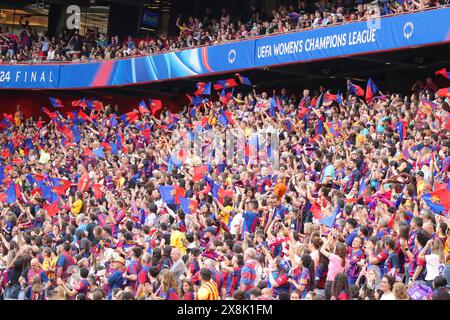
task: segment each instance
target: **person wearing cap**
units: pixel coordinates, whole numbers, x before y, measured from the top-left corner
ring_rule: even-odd
[[[109,290],[108,299],[112,300],[112,294],[114,289],[119,288],[121,289],[123,285],[124,280],[123,278],[123,274],[125,263],[125,259],[117,253],[112,258],[110,267],[113,270],[109,277],[105,277],[106,283],[109,287]]]

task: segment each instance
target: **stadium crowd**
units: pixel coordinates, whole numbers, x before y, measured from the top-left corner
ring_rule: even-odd
[[[29,22],[22,17],[20,21],[22,29],[18,35],[9,32],[8,28],[0,29],[1,61],[5,63],[36,62],[48,61],[63,62],[69,61],[80,62],[120,58],[131,56],[147,55],[198,46],[216,44],[259,36],[333,25],[358,21],[365,21],[369,18],[374,18],[385,15],[422,10],[448,4],[448,0],[433,1],[429,0],[377,0],[373,1],[355,0],[327,1],[323,0],[315,2],[298,1],[298,5],[280,6],[277,10],[273,10],[269,16],[264,15],[253,5],[251,9],[251,16],[240,19],[233,19],[224,7],[219,16],[214,16],[211,9],[207,8],[203,17],[179,17],[176,22],[181,34],[177,37],[171,38],[158,37],[142,40],[136,39],[130,36],[125,39],[121,39],[117,36],[107,35],[88,29],[84,37],[75,30],[63,30],[51,38],[45,33],[39,33],[30,26]]]
[[[53,110],[43,109],[42,117],[24,119],[19,107],[14,115],[6,115],[0,123],[1,164],[0,223],[0,291],[3,299],[53,300],[134,300],[216,299],[397,300],[449,299],[450,256],[449,249],[450,154],[448,98],[439,97],[432,79],[416,83],[407,95],[368,89],[365,95],[349,81],[347,94],[334,94],[322,88],[317,93],[306,89],[299,95],[282,92],[256,92],[248,79],[239,76],[235,92],[224,95],[207,95],[205,84],[198,84],[197,97],[178,114],[171,113],[156,101],[150,101],[150,108],[142,103],[132,111],[124,114],[97,101],[79,100],[71,104],[80,110],[67,113],[59,99],[52,99]],[[239,163],[237,146],[226,163],[205,161],[191,153],[174,152],[178,145],[192,143],[192,134],[209,131],[223,140],[226,133],[245,137],[244,162]],[[280,147],[261,143],[255,145],[253,136],[262,129],[276,130]],[[202,135],[201,146],[204,150],[214,139]],[[278,154],[279,168],[272,161]]]

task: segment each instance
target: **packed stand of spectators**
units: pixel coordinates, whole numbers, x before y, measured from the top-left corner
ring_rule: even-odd
[[[56,110],[45,109],[41,117],[24,119],[20,108],[0,122],[1,167],[0,222],[0,294],[4,299],[53,300],[78,299],[148,300],[277,299],[305,299],[366,300],[449,299],[450,253],[448,189],[450,179],[449,100],[435,95],[436,86],[430,77],[423,83],[418,81],[407,95],[385,91],[367,101],[349,92],[340,98],[323,90],[314,93],[306,89],[299,95],[285,92],[258,92],[239,87],[228,101],[213,95],[198,106],[188,105],[176,115],[163,108],[149,114],[144,106],[122,115],[118,108],[81,100],[73,103],[81,107],[77,113],[65,112],[58,101]],[[239,164],[237,147],[227,164],[204,161],[190,153],[183,159],[175,149],[181,143],[190,143],[192,131],[208,131],[223,139],[226,132],[244,135],[248,151],[251,138],[260,129],[276,130],[279,138],[280,166],[275,169],[269,157],[274,151],[267,145]],[[433,103],[433,112],[426,112],[421,98]],[[203,150],[213,141],[205,136],[200,142]],[[430,193],[439,191],[447,196],[430,199]],[[333,133],[322,128],[332,122]]]
[[[280,6],[277,10],[273,10],[269,16],[262,14],[255,6],[251,7],[251,17],[239,20],[232,18],[224,7],[220,16],[214,16],[208,7],[203,17],[179,17],[176,23],[180,31],[180,36],[173,38],[165,38],[159,37],[143,40],[137,40],[132,37],[121,39],[116,36],[108,36],[89,29],[84,37],[74,31],[63,30],[54,37],[50,37],[45,33],[38,33],[30,27],[29,22],[22,17],[20,21],[22,28],[18,36],[9,32],[7,28],[0,31],[1,62],[37,62],[48,61],[63,62],[67,61],[82,62],[142,55],[147,55],[205,45],[215,44],[252,37],[326,26],[365,20],[385,15],[421,10],[447,4],[446,0],[435,1],[427,0],[409,1],[391,0],[377,0],[373,1],[355,0],[343,0],[339,1],[320,1],[313,3],[299,1],[297,5]]]

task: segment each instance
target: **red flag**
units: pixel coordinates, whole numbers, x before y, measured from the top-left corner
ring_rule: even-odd
[[[103,193],[101,189],[101,185],[99,184],[94,184],[93,183],[92,188],[94,192],[94,195],[96,199],[100,199],[103,195]]]
[[[39,121],[36,123],[36,127],[39,128],[43,127],[43,126],[45,122],[43,121]]]
[[[42,192],[41,188],[38,188],[34,189],[29,193],[33,196],[35,194],[40,193],[38,194],[42,194]]]
[[[150,139],[150,128],[147,129],[143,130],[142,129],[142,134],[148,142]]]
[[[207,165],[202,165],[204,166],[198,166],[194,167],[194,175],[193,180],[194,182],[202,180],[204,175],[207,171]]]
[[[59,212],[58,199],[51,204],[47,206],[44,206],[44,208],[47,212],[48,215],[51,216],[51,217],[56,215]]]
[[[316,107],[316,106],[318,99],[316,96],[314,96],[311,101],[310,104],[311,106]]]
[[[305,107],[301,107],[299,111],[299,115],[298,118],[301,119],[309,112],[309,109]]]
[[[1,156],[3,159],[7,158],[11,155],[9,150],[8,148],[4,148],[2,151]]]
[[[93,156],[94,154],[94,152],[90,149],[87,147],[86,147],[83,149],[84,153],[83,152],[84,156]]]
[[[126,117],[128,122],[130,123],[134,123],[133,122],[139,119],[139,117],[138,113],[133,111],[134,112],[129,112],[125,114]]]
[[[4,117],[10,122],[14,121],[13,120],[13,114],[11,114],[3,113]]]
[[[174,190],[175,194],[174,196],[175,200],[175,204],[180,204],[179,197],[184,197],[186,192],[187,191],[183,188],[177,185],[174,185]]]
[[[88,190],[90,181],[89,175],[86,171],[80,178],[77,187],[78,191],[84,192]]]
[[[155,100],[151,99],[149,100],[150,104],[150,107],[152,115],[155,115],[158,111],[162,109],[162,101],[160,100]]]
[[[78,114],[78,115],[81,119],[86,120],[92,122],[93,122],[92,118],[90,117],[82,111],[80,110]]]
[[[450,87],[446,88],[443,88],[438,90],[438,92],[437,92],[439,97],[450,97]]]
[[[233,198],[234,194],[233,190],[226,190],[222,188],[219,188],[218,193],[220,201],[221,201],[222,203],[226,196]]]
[[[446,68],[442,68],[442,69],[436,71],[435,74],[437,75],[441,75],[448,79],[450,79],[450,72],[447,72]]]
[[[50,112],[48,109],[44,107],[43,109],[42,107],[42,111],[48,115],[52,120],[56,118],[58,116],[56,112],[54,113]]]
[[[41,174],[35,174],[35,177],[37,181],[41,181],[46,178],[45,177],[45,176]]]
[[[24,160],[20,158],[16,158],[12,160],[12,163],[18,165],[22,164],[24,161]]]
[[[59,195],[65,195],[67,190],[70,188],[71,184],[71,182],[67,180],[61,180],[59,181],[63,184],[62,185],[54,187],[53,186],[53,191]]]
[[[101,146],[108,151],[111,151],[111,146],[107,141],[106,143],[105,141],[101,143]]]
[[[99,111],[103,110],[103,105],[101,101],[95,100],[93,102],[92,100],[93,109]]]

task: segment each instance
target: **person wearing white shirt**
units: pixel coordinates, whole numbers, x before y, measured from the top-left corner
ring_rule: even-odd
[[[234,236],[236,235],[238,230],[240,235],[242,230],[241,231],[243,220],[242,214],[243,213],[239,212],[233,218],[230,225],[230,234]]]
[[[419,254],[418,259],[425,260],[426,262],[426,273],[425,280],[431,286],[433,280],[438,276],[445,270],[444,246],[441,239],[437,238],[436,239],[432,239],[428,241]],[[431,253],[427,254],[429,251],[431,247]]]
[[[379,300],[396,300],[394,293],[392,291],[395,280],[392,276],[388,275],[386,275],[382,278],[381,283],[380,289],[384,292]]]

